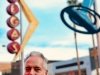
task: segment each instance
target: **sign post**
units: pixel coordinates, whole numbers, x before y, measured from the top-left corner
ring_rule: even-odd
[[[97,46],[98,44],[97,48],[98,53],[99,65],[100,68],[100,32],[98,33],[97,34]],[[100,10],[99,6],[100,0],[95,0],[96,11],[100,14]],[[100,21],[97,17],[97,27],[100,27]]]

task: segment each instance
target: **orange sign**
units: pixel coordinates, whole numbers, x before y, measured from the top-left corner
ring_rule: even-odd
[[[19,11],[19,9],[17,5],[13,3],[14,4],[10,4],[7,8],[7,11],[9,15],[14,15],[18,13]]]
[[[7,36],[9,40],[13,41],[18,39],[20,35],[19,31],[16,29],[12,28],[12,29],[8,31]]]
[[[14,3],[18,1],[19,0],[8,0],[9,3]]]
[[[11,28],[7,33],[7,35],[8,39],[12,41],[12,42],[8,44],[7,48],[8,52],[14,54],[12,53],[16,53],[17,54],[20,49],[20,44],[14,41],[16,40],[20,37],[20,33],[19,32],[16,28],[19,24],[19,19],[14,15],[16,14],[20,11],[19,10],[18,6],[14,3],[18,0],[9,0],[7,1],[11,4],[7,7],[7,11],[10,16],[11,14],[11,17],[7,19],[7,25]]]
[[[15,42],[10,42],[12,43],[9,43],[7,47],[8,51],[9,52],[13,54],[14,53],[18,53],[19,49],[20,51],[20,47],[19,43]]]
[[[12,28],[14,28],[19,25],[19,19],[15,16],[11,16],[7,21],[8,26]]]

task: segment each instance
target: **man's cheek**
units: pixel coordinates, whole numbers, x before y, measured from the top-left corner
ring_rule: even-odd
[[[47,73],[45,72],[43,72],[42,75],[47,75]]]
[[[24,75],[30,75],[30,74],[26,72]]]

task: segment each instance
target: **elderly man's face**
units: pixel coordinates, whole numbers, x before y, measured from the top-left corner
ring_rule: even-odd
[[[47,71],[44,67],[44,62],[42,58],[38,56],[33,56],[29,57],[26,61],[25,66],[25,75],[47,75]]]

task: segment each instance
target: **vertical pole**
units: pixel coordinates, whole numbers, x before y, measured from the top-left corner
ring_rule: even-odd
[[[93,33],[92,35],[93,47],[94,52],[95,50],[94,57],[96,70],[96,74],[99,75],[99,68],[98,70],[99,66],[97,54],[97,49],[95,45],[94,37]],[[94,11],[95,9],[95,2],[94,4]],[[91,19],[91,15],[89,15],[90,17]]]
[[[100,32],[98,33],[97,34],[97,52],[98,54],[97,53],[98,57],[98,68],[100,68]],[[100,15],[100,9],[99,4],[100,6],[99,2],[100,4],[100,0],[95,0],[95,5],[96,13],[97,11]],[[97,28],[100,28],[100,19],[98,17],[97,20]],[[100,75],[100,72],[99,73]]]
[[[100,75],[99,72],[99,65],[98,52],[98,48],[99,50],[98,46],[96,50],[96,55],[94,56],[96,68],[96,74],[99,75]],[[94,10],[96,11],[97,10],[96,7],[96,2],[94,0]],[[98,41],[98,33],[97,35],[97,43]],[[98,20],[96,21],[98,22]],[[97,23],[97,24],[98,24],[99,23]],[[98,26],[97,27],[98,29]]]
[[[94,35],[92,33],[92,36],[93,48],[97,47],[95,46]]]
[[[77,36],[75,31],[74,33],[75,43],[76,53],[77,59],[78,71],[78,75],[81,75],[81,71],[80,64],[79,55],[77,43]],[[68,0],[69,5],[76,5],[77,4],[77,0]],[[74,28],[76,28],[75,24],[74,23]]]
[[[98,55],[94,56],[96,67],[96,74],[99,75],[99,70],[98,65],[99,67],[98,61],[98,57],[96,56]]]
[[[24,75],[24,53],[22,51],[21,56],[21,61],[20,74],[23,75]],[[21,35],[20,41],[22,45],[22,27],[23,29],[22,24],[22,9],[20,5],[20,37]]]
[[[81,71],[80,64],[79,55],[77,43],[77,37],[76,32],[74,32],[75,42],[76,53],[77,59],[78,71],[78,75],[81,75]],[[75,25],[74,26],[76,29]]]

